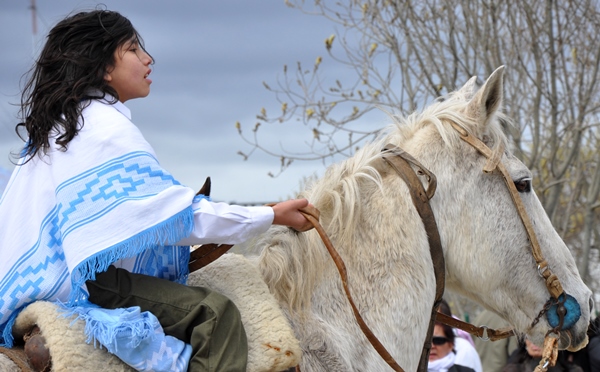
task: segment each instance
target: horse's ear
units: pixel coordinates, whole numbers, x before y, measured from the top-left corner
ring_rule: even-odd
[[[504,66],[501,66],[493,72],[481,88],[477,92],[469,104],[467,110],[468,115],[482,125],[487,124],[489,120],[501,105],[503,96],[503,80]]]
[[[458,92],[460,92],[468,101],[472,98],[474,93],[476,89],[477,76],[472,76],[462,88],[460,88]]]

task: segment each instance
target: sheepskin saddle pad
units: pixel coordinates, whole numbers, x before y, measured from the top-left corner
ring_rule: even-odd
[[[187,285],[208,287],[230,298],[239,308],[249,344],[248,366],[247,371],[283,371],[295,366],[300,362],[301,352],[300,346],[288,322],[262,279],[258,270],[248,259],[241,255],[228,253],[205,267],[190,274]],[[13,328],[14,339],[21,339],[37,325],[44,337],[52,360],[52,371],[99,371],[108,372],[133,371],[130,367],[108,352],[98,344],[87,344],[84,332],[85,323],[80,320],[74,321],[61,315],[59,308],[53,303],[38,301],[25,308],[18,317]],[[18,358],[0,350],[0,371],[24,371]]]

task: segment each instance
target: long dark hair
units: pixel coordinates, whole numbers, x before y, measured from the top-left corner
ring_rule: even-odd
[[[117,12],[105,10],[86,11],[69,16],[54,26],[48,35],[46,43],[38,59],[29,72],[30,77],[22,91],[20,117],[23,121],[16,125],[15,129],[20,138],[26,141],[26,146],[20,156],[28,158],[25,163],[41,152],[44,155],[50,147],[50,135],[53,129],[57,130],[55,142],[61,149],[66,150],[68,144],[77,134],[83,124],[82,117],[81,126],[77,124],[86,100],[105,98],[106,94],[112,95],[115,103],[119,98],[117,93],[104,79],[106,71],[115,64],[114,53],[124,43],[133,41],[139,43],[140,48],[144,48],[143,41],[129,20]],[[27,132],[27,138],[22,133],[23,127]]]

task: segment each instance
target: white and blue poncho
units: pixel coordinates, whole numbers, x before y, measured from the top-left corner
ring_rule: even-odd
[[[12,347],[13,341],[11,330],[18,313],[35,300],[47,300],[62,304],[86,321],[86,332],[90,340],[98,341],[130,365],[139,370],[186,370],[191,348],[183,342],[165,335],[155,317],[136,308],[107,310],[96,307],[88,302],[85,281],[95,278],[95,273],[105,271],[111,264],[131,271],[184,283],[188,275],[189,244],[218,243],[236,244],[267,230],[273,220],[272,209],[267,207],[246,208],[211,202],[182,185],[160,166],[151,147],[130,119],[130,111],[120,102],[113,104],[100,100],[94,100],[83,110],[84,126],[65,151],[58,148],[51,139],[51,148],[48,154],[16,167],[0,200],[0,346]]]

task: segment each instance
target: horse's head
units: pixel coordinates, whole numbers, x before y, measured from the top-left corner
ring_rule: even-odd
[[[560,348],[579,349],[587,343],[586,333],[592,308],[591,292],[581,280],[571,253],[553,227],[532,187],[532,172],[506,148],[508,142],[502,127],[508,122],[500,110],[503,95],[502,84],[503,68],[498,68],[478,91],[473,78],[461,89],[436,103],[419,115],[419,120],[435,124],[421,126],[403,146],[436,175],[438,184],[437,191],[431,202],[437,219],[446,258],[446,278],[447,288],[457,291],[499,314],[512,324],[517,331],[526,334],[534,343],[541,344],[547,332],[556,326],[556,306],[546,313],[542,313],[551,297],[533,254],[531,242],[500,170],[479,151],[467,142],[461,140],[461,132],[477,138],[491,149],[491,158],[495,154],[505,169],[508,182],[515,185],[517,198],[521,203],[541,248],[541,256],[548,264],[549,270],[557,276],[565,293],[573,298],[568,302],[559,344]],[[487,173],[482,170],[487,166],[492,171]]]

